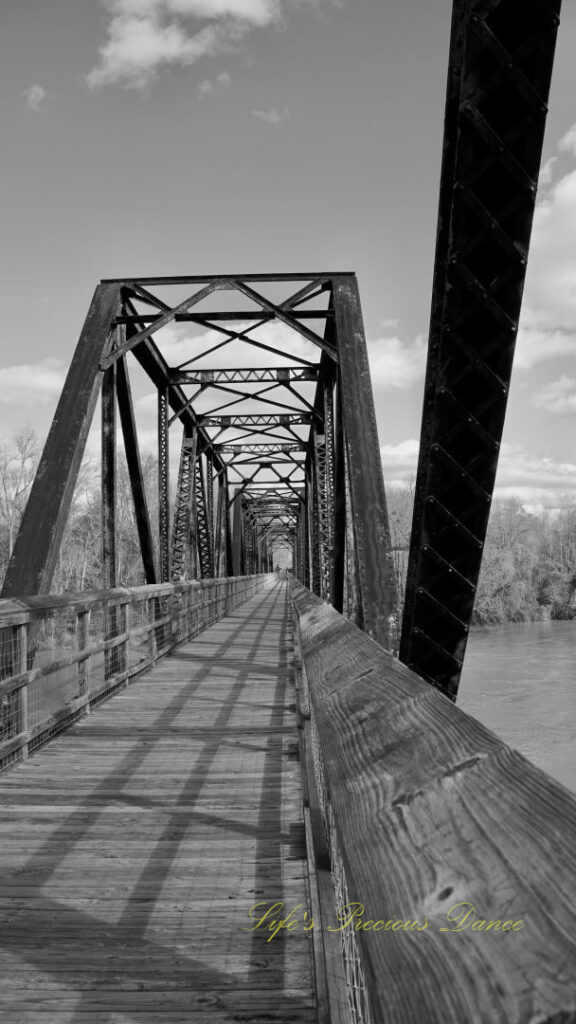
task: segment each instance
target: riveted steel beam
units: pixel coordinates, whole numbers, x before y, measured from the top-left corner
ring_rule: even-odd
[[[47,439],[14,547],[2,590],[2,597],[49,592],[88,434],[101,388],[102,376],[100,361],[110,351],[112,341],[111,326],[114,318],[121,307],[121,291],[118,283],[105,283],[96,288]]]
[[[456,698],[488,522],[507,401],[535,202],[560,4],[559,0],[455,0],[451,36],[437,241],[423,414],[400,658],[451,698]]]

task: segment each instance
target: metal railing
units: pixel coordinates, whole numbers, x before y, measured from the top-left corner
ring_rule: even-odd
[[[86,593],[29,597],[0,600],[0,771],[25,758],[118,689],[182,643],[194,637],[254,595],[272,577],[268,574],[146,586]]]

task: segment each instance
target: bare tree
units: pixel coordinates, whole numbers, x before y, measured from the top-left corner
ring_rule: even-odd
[[[35,431],[30,425],[12,436],[11,442],[0,445],[0,522],[1,538],[0,543],[2,576],[4,575],[13,550],[15,539],[38,463],[40,452],[40,441]]]

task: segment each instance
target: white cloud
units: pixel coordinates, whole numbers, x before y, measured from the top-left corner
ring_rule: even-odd
[[[534,396],[534,403],[536,407],[541,408],[556,415],[567,416],[576,415],[576,379],[563,375],[558,379],[550,382]]]
[[[562,495],[576,495],[576,464],[556,460],[552,458],[530,455],[519,445],[502,444],[495,487],[495,498],[515,497],[525,505],[534,507],[553,506]]]
[[[567,153],[573,156],[576,156],[576,124],[571,126],[558,143],[557,149],[562,153]]]
[[[373,389],[378,392],[407,390],[423,378],[426,362],[426,345],[424,337],[419,335],[411,345],[394,336],[379,338],[368,342],[368,352]]]
[[[541,167],[540,169],[538,182],[540,187],[548,185],[551,183],[554,175],[554,167],[557,162],[558,158],[554,156],[546,161]]]
[[[120,82],[128,87],[143,88],[164,68],[170,66],[190,66],[201,58],[225,52],[236,46],[251,29],[279,23],[281,16],[281,0],[108,0],[107,5],[111,14],[106,41],[99,51],[99,61],[86,78],[92,88]],[[199,22],[209,23],[198,27]]]
[[[560,139],[557,148],[562,157],[553,156],[541,168],[540,185],[549,186],[537,203],[534,216],[524,296],[515,356],[515,367],[520,370],[529,370],[539,363],[576,356],[576,249],[574,245],[576,234],[576,171],[573,166],[576,155],[576,124]],[[561,164],[563,173],[557,175]]]
[[[214,80],[206,79],[200,82],[198,88],[199,98],[202,99],[207,96],[212,95],[229,87],[231,83],[231,75],[227,72],[221,72]]]
[[[576,170],[572,170],[555,183],[546,199],[538,204],[535,211],[530,252],[527,271],[525,300],[531,319],[552,330],[560,326],[576,330],[576,250],[574,244],[576,233]]]
[[[63,386],[65,377],[65,370],[60,360],[47,358],[36,364],[6,367],[0,368],[0,404],[34,406],[53,402],[55,396],[59,396]]]
[[[47,96],[47,92],[44,87],[38,84],[33,84],[24,90],[22,94],[24,98],[26,107],[29,111],[38,112]]]
[[[562,462],[551,458],[531,455],[519,445],[502,444],[494,493],[495,499],[515,497],[524,504],[533,506],[554,505],[562,495],[576,495],[576,463]],[[414,479],[417,467],[419,442],[413,438],[391,445],[383,445],[380,449],[383,472],[387,487],[405,487]]]
[[[123,81],[128,87],[141,88],[147,84],[163,66],[172,64],[191,65],[203,56],[217,54],[225,48],[225,42],[217,26],[207,26],[192,36],[188,36],[180,26],[174,23],[162,25],[152,18],[129,18],[119,17],[112,19],[109,29],[109,39],[100,52],[100,65],[91,71],[87,78],[89,86],[94,87]]]
[[[561,328],[549,329],[536,322],[533,312],[527,308],[522,318],[519,328],[515,353],[515,368],[521,370],[528,370],[541,363],[557,358],[576,355],[576,331],[572,332]]]
[[[419,448],[419,441],[415,439],[408,439],[397,444],[385,444],[380,447],[381,460],[386,484],[392,486],[406,483],[415,474],[417,465]]]
[[[169,12],[184,16],[192,16],[198,18],[215,18],[230,17],[256,25],[266,25],[278,19],[280,15],[280,0],[164,0],[164,5]]]
[[[255,117],[269,124],[277,126],[284,122],[290,117],[290,110],[285,106],[280,111],[277,107],[272,107],[266,110],[252,109],[251,114]]]

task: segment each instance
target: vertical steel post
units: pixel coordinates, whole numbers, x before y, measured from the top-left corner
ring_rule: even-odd
[[[102,589],[109,589],[117,586],[116,536],[116,364],[114,364],[104,373],[102,385],[101,408],[102,427],[101,434],[101,486],[102,508]]]
[[[158,388],[158,489],[159,511],[159,544],[160,582],[168,582],[170,578],[169,500],[169,437],[168,414],[168,388]]]
[[[233,518],[232,525],[232,545],[233,573],[234,577],[243,575],[242,525],[242,514],[241,493],[236,490],[232,505],[232,514]]]
[[[216,575],[215,568],[215,538],[214,515],[214,460],[211,450],[207,450],[205,455],[206,461],[206,510],[211,568],[211,576]]]
[[[197,436],[196,428],[188,425],[183,431],[177,488],[174,510],[172,537],[172,580],[176,582],[190,577],[191,565],[191,512],[193,492],[193,468],[196,454]]]
[[[117,373],[116,383],[117,397],[125,449],[126,459],[130,479],[133,502],[146,583],[155,584],[157,580],[152,532],[145,483],[143,475],[130,384],[126,362],[126,357],[121,357],[115,365]]]
[[[334,390],[333,373],[323,380],[323,405],[325,448],[325,467],[324,490],[325,495],[324,556],[324,591],[323,596],[330,602],[333,590],[334,562],[334,527],[335,511],[334,507],[335,495],[334,485],[335,465],[334,408]]]
[[[354,276],[338,277],[333,280],[333,299],[340,365],[343,421],[347,447],[352,519],[358,568],[358,582],[362,605],[363,627],[370,636],[388,649],[391,643],[390,628],[396,612],[396,584],[391,546],[387,508],[363,323],[357,282]]]
[[[342,413],[340,375],[338,375],[335,391],[334,429],[334,481],[333,504],[333,536],[334,540],[332,562],[332,593],[331,602],[336,610],[343,614],[344,606],[344,589],[346,546],[346,503],[345,446]]]
[[[320,540],[318,498],[318,489],[316,485],[315,457],[316,431],[314,423],[311,428],[311,446],[306,485],[308,517],[308,532],[310,552],[310,588],[316,595],[320,596],[320,556],[319,552]]]

